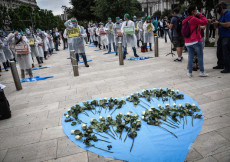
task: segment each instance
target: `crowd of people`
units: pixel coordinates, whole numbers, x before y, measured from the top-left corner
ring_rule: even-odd
[[[212,69],[223,69],[220,73],[230,73],[230,51],[229,47],[230,31],[230,13],[227,9],[227,4],[221,2],[215,8],[220,17],[219,22],[214,18],[208,19],[202,14],[202,10],[197,8],[196,6],[189,6],[184,15],[179,14],[180,9],[174,7],[171,20],[166,17],[158,20],[154,17],[143,17],[138,19],[135,15],[131,18],[129,14],[125,14],[123,19],[116,17],[116,21],[113,23],[112,18],[109,17],[107,23],[90,24],[87,29],[79,25],[76,18],[72,18],[64,23],[66,28],[64,32],[58,33],[55,29],[48,31],[42,31],[40,28],[34,31],[28,28],[26,29],[24,33],[16,31],[7,35],[1,35],[0,42],[0,59],[6,71],[8,71],[9,61],[13,61],[17,60],[20,66],[22,80],[27,73],[32,78],[32,68],[36,59],[39,67],[41,67],[44,60],[45,59],[52,55],[54,48],[57,52],[60,44],[60,40],[62,37],[64,49],[67,48],[71,51],[74,50],[76,54],[76,60],[79,61],[79,57],[82,57],[86,67],[89,67],[85,50],[85,44],[92,43],[101,50],[108,50],[108,54],[114,51],[115,55],[118,55],[118,43],[122,41],[123,51],[123,59],[126,59],[127,51],[127,47],[131,47],[133,51],[134,57],[140,57],[137,53],[137,48],[141,48],[141,52],[153,51],[153,44],[156,36],[161,37],[165,36],[165,41],[167,44],[167,36],[173,45],[172,48],[176,50],[178,57],[173,61],[180,62],[183,60],[182,54],[184,50],[188,51],[188,71],[187,76],[192,78],[192,71],[199,69],[201,77],[208,77],[204,70],[203,51],[205,41],[204,30],[209,22],[211,25],[211,31],[210,35],[213,39],[215,36],[215,29],[219,27],[219,39],[217,45],[217,56],[218,60],[217,65]],[[15,54],[15,46],[20,45],[21,44],[26,44],[29,48],[29,52],[25,54]],[[77,29],[74,37],[69,31],[73,29]]]
[[[0,63],[1,61],[6,72],[10,66],[8,61],[17,61],[20,67],[21,73],[21,79],[25,79],[27,73],[32,79],[33,75],[32,72],[32,68],[35,67],[35,61],[39,65],[37,66],[42,67],[43,62],[49,58],[53,53],[54,48],[57,52],[58,50],[60,35],[61,34],[54,29],[49,31],[43,31],[40,29],[34,30],[27,28],[26,28],[24,32],[22,31],[20,32],[16,31],[8,34],[6,33],[0,35]],[[28,52],[24,53],[20,53],[20,54],[15,51],[15,47],[17,48],[18,45],[27,45],[26,48],[28,47]],[[2,70],[1,66],[0,65],[0,70]]]

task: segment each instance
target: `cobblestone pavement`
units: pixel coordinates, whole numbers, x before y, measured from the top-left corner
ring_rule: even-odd
[[[51,68],[35,71],[33,76],[55,76],[53,78],[43,81],[27,83],[23,83],[23,91],[16,91],[13,81],[12,76],[10,72],[1,72],[0,82],[6,85],[5,93],[10,103],[12,112],[12,118],[8,120],[0,121],[0,161],[9,162],[29,161],[94,162],[114,162],[118,160],[102,157],[90,152],[84,150],[73,144],[65,135],[62,130],[61,117],[68,107],[73,105],[81,101],[103,97],[116,97],[123,96],[142,89],[166,87],[180,90],[192,97],[198,102],[202,109],[204,116],[204,121],[202,130],[193,145],[185,161],[206,161],[210,162],[221,161],[226,162],[230,160],[230,74],[221,74],[219,70],[213,70],[212,67],[216,65],[216,48],[205,48],[204,52],[205,57],[204,59],[206,72],[210,75],[207,79],[198,77],[199,72],[194,72],[194,76],[191,79],[186,76],[187,58],[187,53],[184,53],[184,59],[182,63],[174,62],[171,56],[165,56],[170,50],[170,43],[165,44],[163,38],[159,38],[159,45],[160,57],[152,59],[140,61],[125,61],[125,66],[119,66],[118,58],[114,54],[108,55],[103,55],[103,51],[93,51],[97,48],[91,47],[86,47],[87,58],[94,61],[88,63],[91,67],[87,68],[81,63],[79,67],[80,77],[73,77],[72,67],[70,66],[69,54],[67,50],[61,50],[57,54],[52,56],[45,62],[44,66],[51,66]],[[141,56],[153,56],[155,52],[141,53],[139,48],[137,53]],[[134,56],[130,49],[128,57]]]

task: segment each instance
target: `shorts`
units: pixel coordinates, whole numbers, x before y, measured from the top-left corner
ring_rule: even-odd
[[[173,40],[173,44],[175,48],[177,48],[182,47],[180,48],[184,47],[185,44],[184,39],[183,37],[174,37]]]

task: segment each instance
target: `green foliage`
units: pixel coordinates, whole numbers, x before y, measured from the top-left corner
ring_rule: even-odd
[[[172,10],[170,9],[165,9],[162,13],[162,18],[163,18],[167,16],[168,18],[172,16]]]
[[[53,15],[52,11],[45,10],[38,8],[40,7],[30,8],[32,7],[26,5],[22,5],[14,9],[12,9],[6,10],[6,8],[0,5],[0,26],[4,28],[8,25],[11,30],[24,30],[24,29],[29,27],[40,28],[44,30],[50,30],[50,29],[58,27],[59,30],[64,30],[64,22],[59,18],[61,17],[55,16]],[[7,20],[8,24],[6,24]],[[33,26],[32,24],[33,21]]]
[[[161,11],[157,10],[159,11],[157,11],[153,13],[153,17],[157,17],[158,21],[161,17],[162,16]]]
[[[75,17],[83,23],[82,25],[84,26],[85,22],[93,21],[94,22],[98,22],[100,21],[107,22],[108,17],[111,17],[114,22],[115,18],[115,17],[120,16],[122,19],[125,13],[129,13],[132,18],[135,14],[135,16],[140,17],[142,13],[141,8],[141,4],[136,0],[128,0],[130,1],[124,0],[86,0],[82,1],[76,0],[71,0],[71,4],[73,5],[73,9],[69,12],[72,14],[70,15]]]

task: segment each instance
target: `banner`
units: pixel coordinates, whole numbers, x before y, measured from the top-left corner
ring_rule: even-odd
[[[17,44],[19,45],[15,45],[15,53],[18,54],[29,54],[29,48],[27,44]]]
[[[67,29],[67,33],[69,38],[76,37],[78,37],[80,33],[79,30],[79,28],[74,28],[72,29]]]
[[[113,30],[113,26],[111,25],[109,28],[111,33]]]
[[[148,32],[150,32],[152,29],[152,25],[150,23],[147,27]]]
[[[123,30],[125,34],[135,34],[134,26],[127,26],[129,27],[124,27]]]
[[[28,38],[29,42],[29,45],[35,45],[35,41],[34,38]]]
[[[99,33],[101,34],[99,35],[106,35],[107,34],[104,29],[100,29]]]

